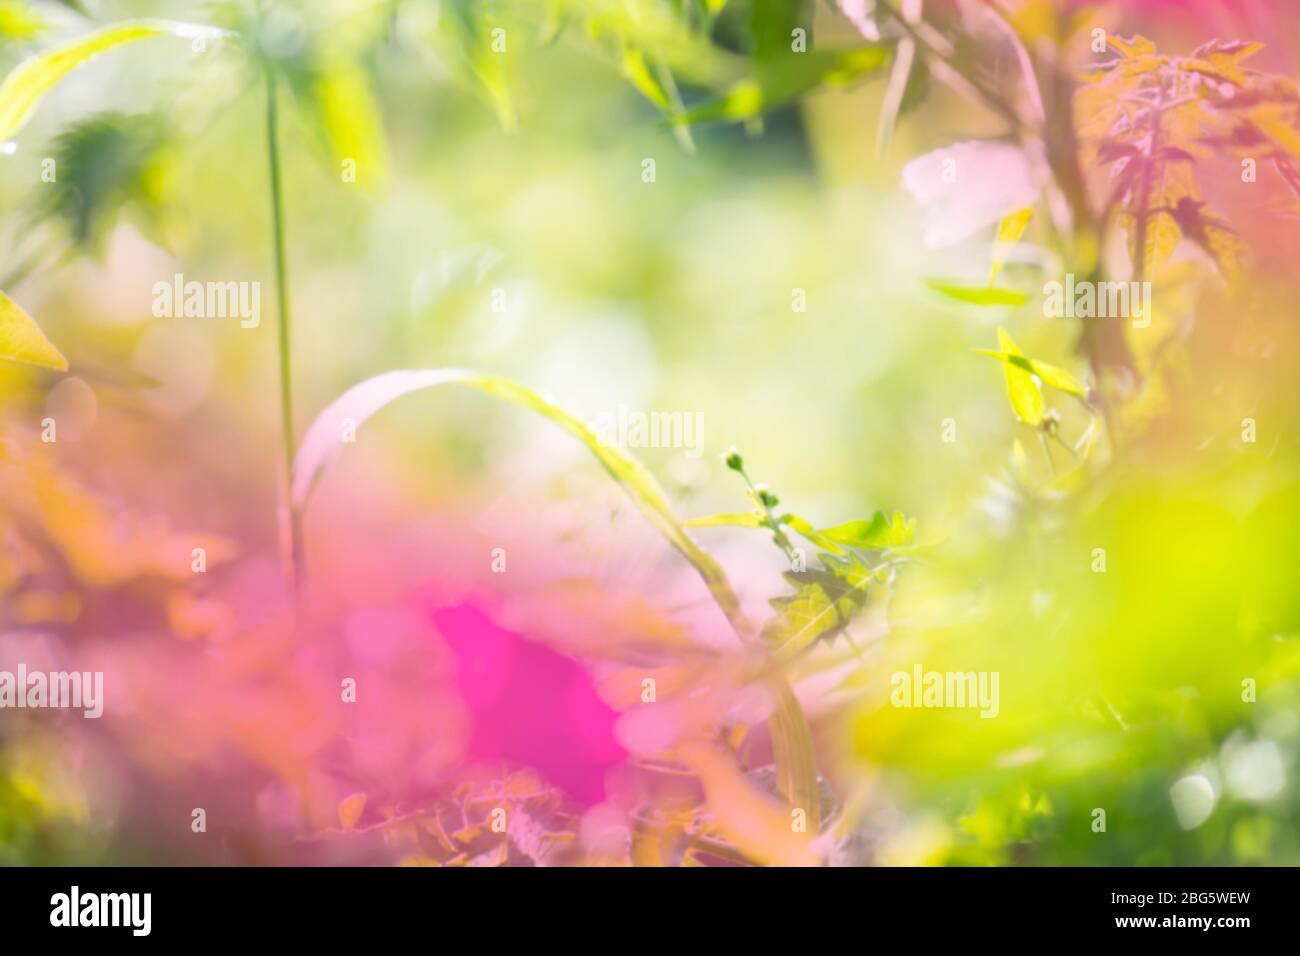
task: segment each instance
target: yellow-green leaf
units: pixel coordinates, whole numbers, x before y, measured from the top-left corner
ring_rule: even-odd
[[[689,519],[684,522],[684,527],[709,527],[728,526],[758,528],[763,526],[764,517],[754,512],[746,513],[721,513]]]
[[[820,532],[806,519],[796,514],[785,514],[779,519],[780,523],[788,526],[818,546],[837,555],[841,555],[845,553],[841,547],[824,533]]]
[[[667,113],[673,108],[666,91],[651,72],[641,51],[627,46],[623,51],[622,71],[632,84],[649,100],[656,106]]]
[[[388,178],[389,164],[387,145],[379,108],[363,70],[345,58],[339,57],[328,64],[321,72],[315,84],[315,92],[322,123],[336,162],[351,161],[355,164],[356,182],[365,190],[372,193],[381,191]]]
[[[997,306],[1019,307],[1030,300],[1027,294],[1014,290],[989,288],[977,286],[967,286],[939,279],[927,278],[925,282],[930,288],[949,298],[965,303],[982,307]]]
[[[1026,424],[1036,427],[1042,423],[1044,410],[1044,400],[1040,389],[1032,374],[1013,362],[1007,360],[1003,365],[1009,399],[1013,409],[1019,419]],[[998,329],[999,341],[1003,351],[1013,356],[1022,356],[1021,352],[1004,328]]]
[[[1118,52],[1126,59],[1132,59],[1156,53],[1156,45],[1149,39],[1140,35],[1134,35],[1131,39],[1112,34],[1106,37],[1107,44]]]
[[[47,338],[36,323],[4,293],[0,291],[0,358],[23,362],[61,371],[68,369],[68,361]]]
[[[789,663],[820,640],[837,636],[866,605],[870,583],[877,580],[876,570],[855,553],[845,558],[824,554],[819,556],[820,570],[791,571],[783,575],[797,589],[792,593],[768,601],[778,613],[764,625],[762,636],[776,646],[772,660],[778,665]]]
[[[1087,388],[1067,371],[1051,364],[1022,355],[997,350],[975,349],[977,353],[1014,365],[1038,377],[1045,384],[1082,399],[1087,399]]]
[[[994,244],[991,270],[988,285],[992,287],[1010,253],[1025,231],[1033,213],[1033,207],[1031,206],[1010,214],[1003,218],[999,224]]]
[[[1287,106],[1273,102],[1265,102],[1254,108],[1249,114],[1250,121],[1264,134],[1293,156],[1300,157],[1300,131],[1296,125],[1293,111]]]
[[[226,31],[209,26],[165,20],[137,19],[116,23],[26,59],[11,71],[0,85],[0,143],[12,139],[26,123],[44,95],[66,75],[99,54],[124,43],[155,36],[170,35],[192,40],[217,38],[226,35]]]

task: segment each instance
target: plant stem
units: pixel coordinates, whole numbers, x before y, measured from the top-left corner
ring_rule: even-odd
[[[285,519],[282,534],[288,534],[283,549],[287,577],[294,592],[298,593],[302,583],[303,561],[301,516],[292,499],[292,475],[296,446],[293,405],[290,332],[291,320],[288,290],[282,182],[278,137],[277,79],[269,67],[265,74],[267,97],[266,106],[267,138],[278,315],[277,320],[281,421],[283,460],[283,504]]]
[[[744,468],[740,467],[736,469],[746,483],[749,490],[751,499],[764,513],[764,526],[772,531],[774,543],[784,552],[788,560],[794,562],[796,555],[794,547],[784,532],[772,508],[760,494],[756,486]]]

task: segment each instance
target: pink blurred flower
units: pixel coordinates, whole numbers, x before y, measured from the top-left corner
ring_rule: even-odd
[[[998,221],[1006,215],[1033,204],[1039,192],[1038,178],[1030,159],[1022,149],[1012,144],[989,141],[967,141],[927,153],[908,162],[902,170],[903,184],[927,212],[923,241],[928,248],[936,248],[951,245]]]
[[[472,728],[467,758],[471,763],[503,761],[532,767],[583,804],[594,805],[606,799],[606,772],[624,761],[627,754],[614,737],[614,723],[619,715],[598,696],[592,677],[572,659],[496,625],[483,611],[464,603],[436,611],[433,620],[457,659],[459,691],[472,715]]]

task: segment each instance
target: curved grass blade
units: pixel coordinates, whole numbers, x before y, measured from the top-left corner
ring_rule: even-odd
[[[820,830],[821,800],[811,732],[807,719],[789,683],[783,679],[772,683],[772,690],[776,697],[776,707],[769,720],[777,779],[777,787],[792,809],[801,809],[805,812],[807,832],[815,836]]]
[[[322,411],[305,434],[294,463],[292,493],[293,506],[301,510],[322,471],[341,449],[344,422],[355,428],[395,399],[415,391],[450,384],[470,387],[543,415],[581,441],[669,543],[691,563],[708,587],[714,599],[742,639],[749,636],[749,626],[740,611],[739,602],[720,566],[689,537],[655,479],[641,464],[615,448],[603,443],[586,424],[531,390],[513,381],[458,368],[392,371],[372,377],[350,388]]]
[[[155,19],[137,19],[119,22],[30,57],[12,70],[0,85],[0,144],[11,140],[28,121],[44,95],[69,73],[101,53],[128,42],[156,36],[170,35],[190,40],[215,39],[228,35],[227,31],[206,25]]]

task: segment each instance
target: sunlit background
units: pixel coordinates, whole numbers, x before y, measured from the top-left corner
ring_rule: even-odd
[[[1300,731],[1300,414],[1295,316],[1297,195],[1261,152],[1257,182],[1243,183],[1236,154],[1208,145],[1197,166],[1203,197],[1248,248],[1242,277],[1228,285],[1189,243],[1153,278],[1159,345],[1142,354],[1143,382],[1116,385],[1107,414],[1045,388],[1071,444],[1094,418],[1096,452],[1081,465],[1016,417],[996,352],[1003,327],[1023,351],[1102,391],[1074,320],[1043,317],[1041,286],[1091,254],[1056,228],[1044,196],[997,284],[1028,294],[1027,305],[974,306],[940,294],[926,280],[985,286],[997,219],[944,249],[926,245],[927,209],[903,183],[908,162],[954,143],[1007,136],[1006,122],[918,63],[887,129],[892,52],[872,68],[804,71],[763,46],[802,24],[811,54],[894,47],[900,30],[871,4],[635,0],[475,3],[349,0],[268,3],[0,2],[0,68],[117,20],[151,16],[229,28],[224,40],[158,36],[108,50],[50,90],[0,161],[0,285],[68,359],[67,371],[0,362],[0,669],[104,670],[106,715],[0,709],[0,861],[7,863],[386,863],[1293,864],[1300,861],[1296,757]],[[697,574],[582,444],[551,421],[473,390],[437,389],[401,398],[345,438],[303,512],[302,596],[286,584],[279,352],[264,70],[277,71],[296,438],[346,388],[389,369],[469,368],[522,383],[588,425],[623,411],[700,416],[697,448],[626,448],[656,478],[678,519],[752,510],[744,479],[721,460],[734,445],[749,476],[820,530],[895,510],[916,521],[913,539],[864,549],[889,564],[853,623],[779,667],[808,719],[820,805],[804,833],[767,723],[780,697],[754,664],[791,560],[762,528],[689,528],[726,574],[755,633],[739,638]],[[1083,71],[1095,27],[1184,56],[1214,37],[1266,43],[1249,67],[1295,81],[1298,21],[1282,4],[993,3],[1040,70]],[[914,669],[999,674],[999,714],[891,706],[891,675]],[[155,283],[257,282],[261,321],[154,316]],[[925,2],[923,14],[1000,83],[1005,62],[979,58],[978,2]],[[821,549],[788,531],[810,570]],[[1097,196],[1106,194],[1096,161],[1083,170]]]

